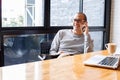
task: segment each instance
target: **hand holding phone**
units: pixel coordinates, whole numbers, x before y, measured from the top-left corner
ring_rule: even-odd
[[[89,31],[88,26],[88,24],[86,23],[82,26],[84,27],[81,27],[83,33],[87,35]]]

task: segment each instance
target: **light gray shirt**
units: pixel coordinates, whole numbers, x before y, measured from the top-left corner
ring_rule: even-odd
[[[87,35],[81,34],[83,35],[77,35],[72,32],[72,29],[62,29],[64,30],[59,30],[54,38],[52,43],[51,46],[50,53],[51,55],[57,53],[59,51],[63,51],[67,53],[73,54],[80,53],[84,53],[93,51],[93,40],[92,42],[91,38],[89,34]]]

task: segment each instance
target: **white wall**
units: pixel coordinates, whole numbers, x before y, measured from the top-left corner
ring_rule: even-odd
[[[117,43],[117,46],[120,47],[120,0],[112,0],[112,4],[111,17],[111,23],[110,28],[111,26],[110,35],[110,42],[114,42]]]

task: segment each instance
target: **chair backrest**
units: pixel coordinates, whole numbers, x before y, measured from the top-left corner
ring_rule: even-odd
[[[45,42],[41,42],[40,45],[40,50],[41,54],[49,54],[49,52],[51,45],[51,41],[43,41]]]

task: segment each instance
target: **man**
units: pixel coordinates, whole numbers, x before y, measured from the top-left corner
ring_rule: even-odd
[[[80,12],[76,14],[75,15],[73,21],[73,29],[67,29],[59,30],[54,38],[52,43],[51,45],[50,54],[53,55],[59,55],[59,57],[61,57],[71,54],[84,53],[93,51],[93,41],[92,41],[90,36],[89,33],[87,18],[85,14],[84,13],[80,13]]]

